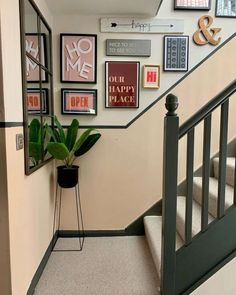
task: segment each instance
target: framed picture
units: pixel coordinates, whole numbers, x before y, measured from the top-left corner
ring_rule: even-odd
[[[143,88],[159,88],[160,86],[160,65],[144,65],[143,68]]]
[[[40,114],[40,110],[42,109],[42,113],[44,114],[48,114],[49,113],[48,100],[48,89],[45,88],[39,89],[28,88],[27,91],[27,98],[28,114]],[[42,106],[41,108],[41,104],[40,93],[42,93]]]
[[[37,34],[26,34],[25,37],[25,45],[26,53],[28,53],[28,55],[26,55],[26,74],[27,82],[32,83],[40,81],[39,76],[39,66],[28,56],[30,55],[35,59],[41,63],[44,67],[47,67],[46,52],[46,39],[45,34],[41,34],[41,42],[40,46],[41,52],[41,60],[39,60],[39,35]],[[47,76],[45,72],[46,71],[41,71],[41,81],[43,82],[47,82]]]
[[[62,114],[66,114],[70,115],[72,114],[87,115],[97,115],[97,90],[95,89],[61,89],[61,106]]]
[[[163,70],[166,71],[183,72],[188,71],[189,47],[189,36],[173,36],[168,35],[164,36],[164,55]]]
[[[106,76],[105,81],[106,97],[105,108],[139,108],[139,82],[140,62],[107,61],[105,64],[105,68]]]
[[[61,63],[61,82],[72,83],[96,83],[97,44],[97,35],[73,34],[60,34]]]
[[[174,0],[174,9],[179,10],[210,10],[211,8],[211,0],[193,0],[189,1],[185,0]]]
[[[235,18],[236,16],[236,0],[216,0],[216,17],[230,17]]]

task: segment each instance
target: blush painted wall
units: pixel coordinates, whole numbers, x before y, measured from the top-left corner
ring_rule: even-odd
[[[101,129],[102,138],[93,149],[78,162],[80,169],[81,195],[86,229],[120,229],[126,226],[153,204],[161,198],[162,158],[163,118],[165,113],[163,100],[158,103],[127,129]],[[52,230],[53,207],[55,179],[55,165],[53,161],[29,176],[24,176],[24,152],[15,150],[15,134],[24,132],[22,127],[5,128],[6,169],[0,172],[5,173],[6,177],[5,181],[7,197],[4,207],[8,215],[8,221],[10,230],[8,247],[11,271],[11,286],[13,295],[25,295],[35,272],[51,239]],[[105,56],[105,39],[110,38],[143,38],[139,35],[111,34],[99,34],[99,16],[82,16],[56,15],[48,9],[46,3],[42,0],[36,1],[52,27],[54,35],[55,105],[56,112],[65,124],[71,121],[69,117],[60,117],[60,87],[67,87],[72,85],[59,83],[59,32],[98,33],[98,83],[87,88],[97,88],[99,100],[98,110],[100,114],[95,118],[78,118],[84,124],[108,124],[123,125],[127,123],[151,103],[172,84],[180,78],[182,74],[161,74],[161,90],[141,90],[140,106],[139,110],[104,110],[104,62],[109,59]],[[2,62],[1,66],[2,70],[1,85],[3,85],[3,94],[1,100],[5,106],[5,122],[23,122],[22,101],[19,16],[19,5],[18,0],[0,1]],[[195,73],[177,87],[174,91],[181,99],[179,110],[181,117],[181,122],[190,115],[184,111],[194,112],[203,104],[235,77],[235,39],[229,45],[212,58]],[[202,12],[191,12],[187,14],[183,12],[174,12],[170,5],[165,1],[158,17],[169,17],[186,18],[186,34],[191,35],[197,28],[197,20]],[[63,203],[62,229],[75,229],[74,216],[74,207],[71,193],[65,193]],[[149,59],[139,58],[141,64],[162,63],[162,35],[153,35],[147,38],[152,39],[153,56]],[[191,44],[191,66],[193,66],[215,48],[210,46],[200,47]],[[223,41],[234,32],[233,20],[217,19],[214,22],[216,26],[222,26],[222,35]],[[117,57],[108,60],[122,60]],[[213,1],[212,14],[214,10],[214,1]],[[181,180],[185,175],[183,170],[182,175]]]

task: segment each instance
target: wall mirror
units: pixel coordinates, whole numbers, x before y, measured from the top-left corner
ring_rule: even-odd
[[[25,173],[28,175],[41,167],[52,158],[47,152],[46,147],[47,143],[50,139],[46,133],[45,124],[53,125],[53,82],[52,59],[52,39],[51,30],[45,19],[34,2],[31,0],[20,0],[21,41],[22,76],[23,94],[24,122],[25,160]]]

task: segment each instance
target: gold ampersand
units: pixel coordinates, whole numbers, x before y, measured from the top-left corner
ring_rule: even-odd
[[[208,43],[215,46],[219,44],[221,40],[221,38],[220,36],[217,40],[214,38],[217,33],[221,31],[221,28],[210,28],[208,31],[208,28],[212,25],[213,21],[213,19],[212,17],[208,15],[205,15],[201,17],[198,22],[199,30],[198,30],[194,33],[193,38],[194,42],[198,45],[204,45]],[[200,37],[201,34],[204,38],[204,40],[203,41]]]

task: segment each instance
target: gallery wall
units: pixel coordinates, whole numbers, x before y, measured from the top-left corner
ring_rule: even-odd
[[[163,38],[164,34],[159,34],[100,33],[100,19],[104,17],[113,17],[111,16],[85,15],[73,14],[67,15],[54,13],[54,24],[53,28],[54,42],[54,73],[55,77],[54,81],[55,97],[55,112],[63,122],[64,124],[68,124],[71,120],[71,116],[60,116],[61,110],[61,88],[73,88],[98,89],[98,116],[79,116],[80,123],[83,125],[114,125],[123,126],[127,124],[134,118],[171,87],[175,83],[187,73],[181,72],[163,72]],[[161,66],[160,89],[146,89],[140,88],[139,109],[105,109],[105,61],[139,61],[142,70],[142,66],[146,64],[158,64]],[[97,34],[97,84],[60,83],[60,33]],[[213,23],[210,28],[223,28],[215,37],[215,39],[221,38],[221,42],[219,45],[235,32],[235,19],[215,18],[215,1],[211,1],[211,11],[195,11],[173,10],[173,1],[163,1],[159,12],[155,19],[184,19],[184,35],[189,35],[190,40],[189,45],[189,70],[199,63],[199,62],[218,47],[208,44],[204,46],[197,46],[192,40],[193,34],[199,29],[198,24],[198,19],[204,15],[209,15],[213,16]],[[151,57],[138,57],[106,56],[106,39],[146,39],[151,40]],[[140,72],[140,81],[142,86],[142,71]],[[131,15],[130,20],[135,17]]]

